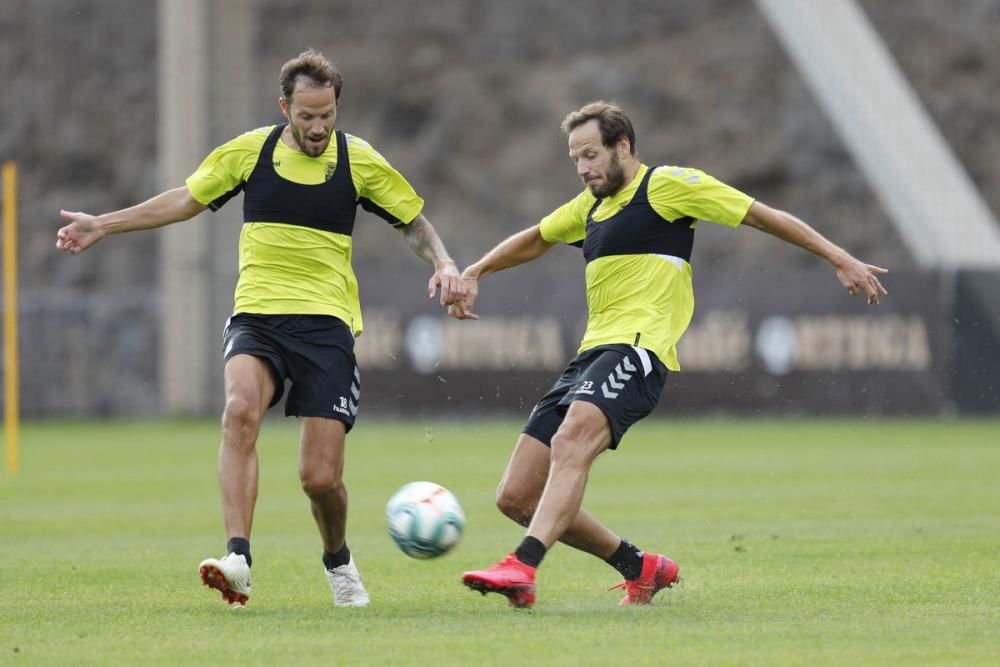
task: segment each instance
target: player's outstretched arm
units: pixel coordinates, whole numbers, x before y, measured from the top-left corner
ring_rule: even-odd
[[[109,234],[156,228],[189,219],[207,208],[194,199],[187,187],[183,186],[165,192],[135,206],[106,214],[95,216],[80,212],[60,211],[60,215],[70,223],[57,231],[57,249],[77,255],[90,247]]]
[[[473,310],[478,291],[478,280],[488,274],[525,263],[539,257],[549,250],[553,245],[542,238],[538,224],[534,225],[502,241],[476,262],[463,270],[462,277],[466,291],[466,297],[450,306],[448,311],[451,316],[457,319],[479,319]]]
[[[879,304],[879,296],[888,294],[878,278],[878,274],[888,273],[887,269],[862,262],[843,249],[831,242],[803,221],[784,211],[769,207],[759,202],[753,202],[743,221],[744,224],[769,233],[785,241],[803,248],[827,260],[834,266],[838,279],[851,295],[866,293],[869,304]]]
[[[456,265],[449,255],[442,241],[431,224],[421,213],[409,224],[401,227],[400,230],[414,254],[431,264],[434,268],[434,273],[428,283],[429,298],[433,298],[439,287],[441,291],[440,302],[442,306],[449,306],[465,296],[465,290]]]

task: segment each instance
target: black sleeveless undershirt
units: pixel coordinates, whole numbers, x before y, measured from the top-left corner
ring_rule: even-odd
[[[331,164],[332,172],[324,183],[309,185],[292,182],[278,175],[274,167],[274,149],[286,125],[278,125],[272,130],[261,150],[256,164],[245,185],[245,195],[243,204],[244,222],[263,222],[296,225],[329,232],[351,235],[356,217],[357,197],[352,179],[346,137],[342,130],[335,131],[337,158],[335,168]]]
[[[633,198],[621,210],[604,220],[597,222],[593,217],[602,200],[598,198],[588,214],[586,225],[586,234],[582,244],[584,257],[587,263],[601,257],[613,255],[658,254],[675,256],[690,261],[693,246],[694,230],[691,225],[695,220],[688,216],[672,221],[667,221],[653,209],[648,199],[648,183],[656,167],[649,167]]]

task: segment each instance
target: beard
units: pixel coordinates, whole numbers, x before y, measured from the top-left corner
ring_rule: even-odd
[[[621,161],[614,155],[609,164],[606,176],[602,179],[603,181],[602,185],[587,184],[593,195],[598,198],[601,199],[611,196],[623,187],[625,179],[625,173]]]
[[[292,125],[291,130],[292,135],[302,152],[308,156],[313,158],[321,156],[325,151],[329,143],[330,134],[327,134],[321,144],[313,143],[307,143],[306,138],[298,128]]]

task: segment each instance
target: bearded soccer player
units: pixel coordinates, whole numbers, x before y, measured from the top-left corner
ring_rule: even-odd
[[[369,599],[346,541],[347,493],[343,480],[346,435],[355,422],[360,398],[360,376],[354,356],[354,340],[363,331],[357,283],[351,264],[352,233],[358,204],[381,217],[401,232],[412,251],[435,267],[427,289],[432,298],[440,287],[442,306],[465,294],[457,268],[432,226],[421,213],[423,202],[404,178],[364,140],[334,129],[342,83],[340,71],[319,52],[308,50],[283,65],[280,75],[281,95],[278,102],[286,123],[247,132],[214,150],[182,186],[163,193],[137,206],[99,216],[62,211],[69,224],[58,231],[57,247],[76,256],[110,234],[149,229],[186,220],[209,208],[216,210],[242,189],[244,212],[234,313],[224,329],[225,406],[218,470],[228,544],[225,557],[205,559],[198,568],[203,581],[231,604],[245,605],[250,595],[250,534],[258,487],[257,439],[263,414],[280,400],[287,380],[290,386],[284,412],[301,420],[299,476],[321,536],[323,562],[336,606],[367,606]]]
[[[518,548],[491,568],[463,573],[463,584],[482,593],[495,592],[504,595],[515,608],[530,608],[536,601],[536,570],[556,540],[601,558],[622,574],[623,605],[649,604],[656,593],[678,581],[679,566],[667,556],[643,551],[607,528],[581,505],[592,462],[605,450],[615,450],[629,427],[650,413],[659,400],[668,372],[679,370],[675,346],[691,320],[694,305],[690,259],[696,222],[701,219],[732,227],[748,225],[821,256],[832,265],[841,284],[852,294],[864,293],[871,305],[886,293],[877,276],[887,270],[857,260],[796,217],[765,205],[697,169],[669,166],[648,166],[639,160],[633,125],[620,106],[597,101],[567,115],[562,125],[577,172],[586,187],[583,192],[528,229],[506,239],[463,272],[468,296],[448,309],[458,319],[478,319],[473,310],[482,277],[536,259],[560,242],[583,247],[589,321],[578,354],[531,412],[498,488],[497,505],[505,515],[528,529]]]

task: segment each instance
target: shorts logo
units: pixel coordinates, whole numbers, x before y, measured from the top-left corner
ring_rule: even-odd
[[[333,411],[352,417],[356,416],[358,409],[358,404],[360,396],[360,374],[356,367],[354,371],[354,377],[350,389],[350,396],[342,396],[338,398],[338,403],[332,407]]]
[[[348,401],[348,407],[352,416],[357,414],[360,395],[360,376],[358,368],[355,366],[354,373],[354,378],[351,387],[351,397]]]
[[[617,365],[612,373],[608,377],[606,381],[602,383],[601,388],[603,394],[606,398],[613,399],[619,395],[620,390],[625,387],[624,382],[632,378],[632,373],[638,369],[629,361],[628,357],[624,357],[622,361]],[[621,382],[616,381],[621,379]]]

